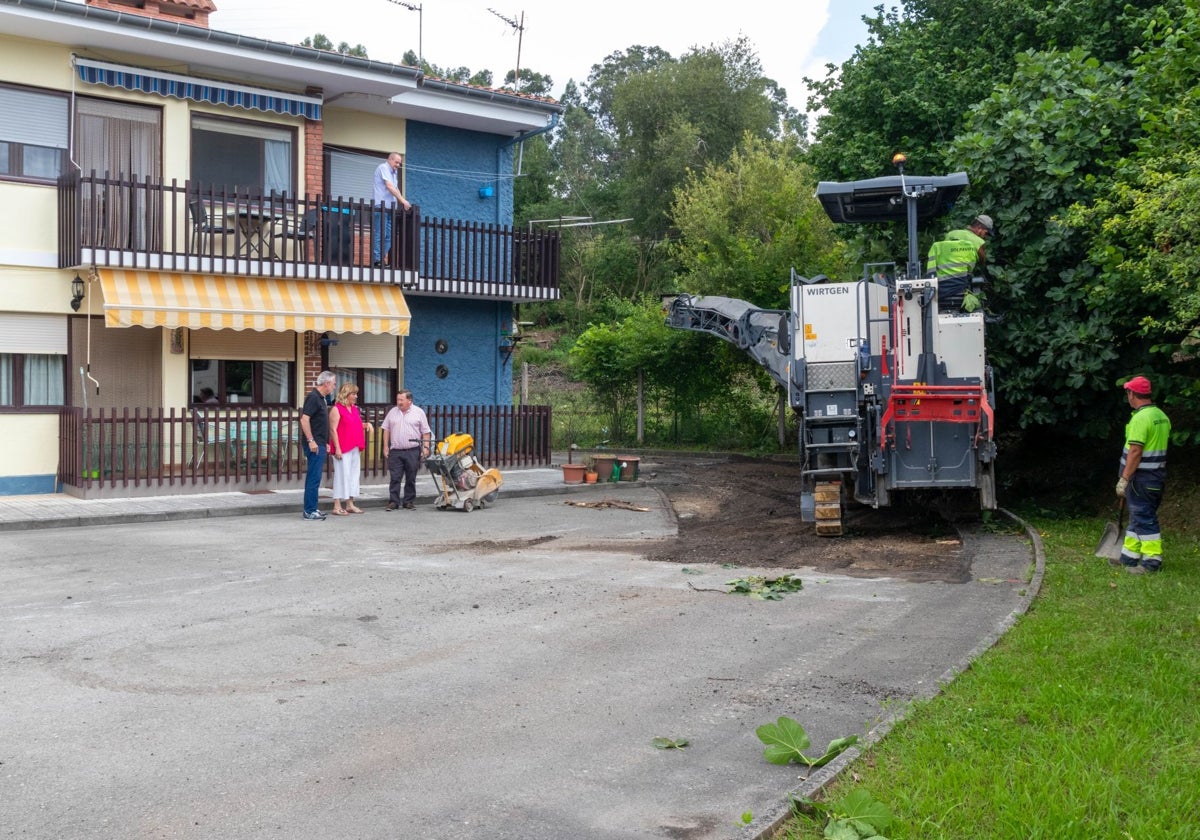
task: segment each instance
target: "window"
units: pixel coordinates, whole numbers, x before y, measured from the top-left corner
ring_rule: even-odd
[[[192,359],[191,391],[193,403],[202,404],[215,398],[217,404],[291,405],[295,365],[291,362],[205,359]]]
[[[191,151],[192,158],[191,175],[193,181],[210,188],[264,195],[274,192],[294,193],[294,132],[290,129],[260,124],[200,117],[194,117],[192,122]]]
[[[326,149],[325,171],[328,183],[327,194],[332,197],[338,197],[368,201],[373,200],[375,170],[387,157],[389,153],[378,153],[366,154],[341,150]],[[403,166],[399,175],[403,176]]]
[[[68,144],[68,100],[66,95],[0,86],[0,178],[53,182],[64,169]]]
[[[392,404],[396,390],[396,370],[386,368],[359,368],[331,367],[331,371],[337,375],[339,388],[343,382],[352,382],[358,386],[360,391],[359,403],[363,405],[370,404]]]
[[[0,353],[0,407],[62,406],[65,399],[65,356],[57,354]]]

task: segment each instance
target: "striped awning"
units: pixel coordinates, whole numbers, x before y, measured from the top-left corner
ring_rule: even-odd
[[[321,118],[323,100],[318,97],[282,92],[144,68],[82,58],[75,56],[74,60],[80,79],[85,83],[109,86],[163,96],[211,103],[253,110],[301,116],[318,122]]]
[[[106,326],[183,327],[195,329],[358,333],[408,335],[410,313],[400,287],[392,285],[219,275],[202,275],[146,271],[99,269]]]

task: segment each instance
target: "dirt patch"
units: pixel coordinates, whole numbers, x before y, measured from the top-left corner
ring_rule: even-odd
[[[889,576],[918,581],[967,582],[970,578],[970,564],[956,530],[938,511],[917,505],[878,510],[852,506],[844,517],[844,537],[817,537],[812,524],[801,521],[799,508],[800,468],[795,462],[741,459],[728,460],[674,455],[650,462],[643,457],[641,477],[664,493],[678,518],[679,537],[644,547],[648,560],[686,564],[711,563],[774,569],[811,568],[859,577]]]

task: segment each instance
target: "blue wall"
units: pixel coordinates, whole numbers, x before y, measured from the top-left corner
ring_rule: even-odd
[[[513,146],[501,147],[511,138],[409,121],[406,136],[406,197],[421,208],[422,215],[508,225],[512,223],[512,194]],[[484,186],[494,187],[494,197],[481,198],[479,189]]]
[[[419,405],[467,404],[510,405],[512,401],[512,370],[507,358],[497,350],[511,326],[512,306],[508,301],[454,299],[410,295],[406,297],[411,311],[410,333],[405,342],[404,382]],[[501,148],[510,138],[409,121],[406,139],[406,197],[419,207],[423,216],[508,225],[512,224],[512,146]],[[480,198],[480,187],[491,186],[495,194],[489,198]],[[439,355],[434,348],[439,338],[447,343],[447,352]],[[437,368],[444,365],[448,372],[445,378],[437,377]]]
[[[502,301],[484,301],[408,296],[407,301],[411,311],[410,334],[405,340],[404,384],[414,392],[414,399],[419,405],[460,404],[510,405],[512,400],[512,366],[497,348],[503,341],[502,332],[510,327],[512,307],[510,303]],[[439,339],[446,343],[447,351],[441,355],[434,349]],[[449,371],[445,379],[437,376],[438,366],[444,366]]]

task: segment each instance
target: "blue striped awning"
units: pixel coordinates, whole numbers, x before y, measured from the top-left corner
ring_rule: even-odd
[[[123,88],[128,90],[261,111],[300,116],[317,121],[321,120],[322,104],[321,98],[264,89],[169,73],[161,71],[74,57],[80,79],[85,83]]]

